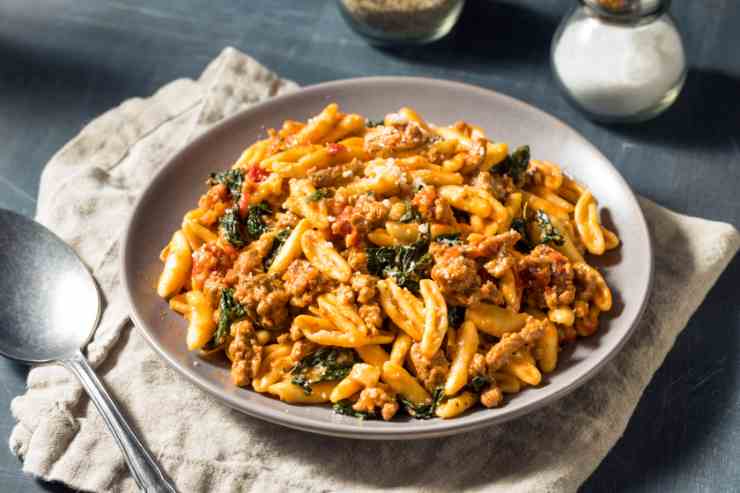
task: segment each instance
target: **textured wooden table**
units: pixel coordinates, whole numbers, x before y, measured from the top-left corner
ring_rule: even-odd
[[[685,37],[691,71],[682,96],[668,113],[649,123],[630,127],[596,126],[566,104],[556,88],[548,64],[549,43],[560,18],[576,0],[470,0],[455,34],[439,43],[422,49],[385,51],[371,48],[345,26],[332,1],[253,0],[249,2],[180,0],[5,0],[0,5],[0,206],[33,215],[39,176],[45,162],[88,121],[126,98],[148,95],[173,78],[195,76],[224,46],[233,45],[253,55],[273,70],[302,84],[363,75],[420,75],[465,81],[504,92],[546,110],[579,130],[610,158],[637,192],[680,212],[740,224],[740,4],[734,0],[675,1],[672,10]],[[625,434],[582,490],[587,491],[736,491],[740,490],[740,311],[739,307],[740,259],[735,259],[698,311],[646,391]],[[0,358],[0,437],[6,441],[15,422],[8,409],[11,399],[23,391],[27,369]],[[62,487],[40,483],[22,474],[20,464],[6,447],[0,447],[0,492],[66,490]]]

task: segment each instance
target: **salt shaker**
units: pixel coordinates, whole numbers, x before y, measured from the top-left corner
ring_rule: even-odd
[[[579,0],[579,4],[562,21],[554,37],[551,50],[551,63],[555,77],[570,101],[594,120],[610,122],[636,122],[653,118],[668,108],[678,97],[686,77],[686,61],[682,38],[668,12],[670,0]]]

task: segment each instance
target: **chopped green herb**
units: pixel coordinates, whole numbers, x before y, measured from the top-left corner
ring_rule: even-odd
[[[335,413],[355,417],[361,419],[375,419],[377,414],[361,411],[357,411],[353,409],[353,402],[347,399],[343,399],[332,405],[334,411]]]
[[[466,309],[464,306],[452,305],[448,305],[447,309],[448,315],[448,325],[453,328],[458,328],[463,322],[465,318],[465,313]]]
[[[290,235],[291,233],[291,229],[287,228],[278,232],[275,236],[269,253],[264,257],[263,262],[263,266],[265,270],[268,270],[282,246]]]
[[[330,190],[326,188],[321,188],[315,191],[307,197],[307,200],[311,202],[316,202],[321,200],[330,196]]]
[[[234,299],[234,288],[222,288],[219,304],[219,316],[217,325],[217,329],[214,334],[212,341],[214,347],[222,344],[229,333],[230,329],[232,323],[246,317],[247,315],[245,308]]]
[[[233,208],[227,209],[219,222],[221,228],[227,241],[236,247],[242,247],[246,244],[247,240],[239,212],[238,206]]]
[[[448,234],[442,234],[435,237],[435,241],[442,244],[450,246],[455,245],[462,243],[462,241],[460,238],[460,233],[450,233]]]
[[[543,244],[551,243],[557,246],[561,246],[564,244],[564,240],[560,232],[553,225],[549,216],[541,210],[536,210],[535,219],[542,233],[540,241]]]
[[[432,256],[428,253],[429,245],[428,235],[423,235],[421,239],[410,245],[405,245],[367,248],[366,252],[368,260],[368,271],[372,274],[382,278],[391,276],[399,286],[404,287],[414,292],[419,292],[419,280],[428,277],[428,271],[432,263]]]
[[[366,127],[369,128],[380,126],[384,125],[384,120],[376,120],[366,119]]]
[[[249,242],[259,238],[263,233],[267,231],[268,227],[261,216],[271,214],[271,210],[268,204],[262,203],[250,207],[247,213],[246,219],[243,220],[240,214],[238,205],[227,210],[221,218],[219,224],[223,231],[226,239],[234,246],[240,248],[244,246]]]
[[[405,204],[406,209],[402,216],[398,219],[402,223],[408,223],[415,222],[419,223],[423,221],[423,219],[419,211],[407,200]]]
[[[525,183],[526,177],[526,171],[529,165],[530,155],[530,147],[525,145],[518,148],[501,162],[493,168],[493,171],[501,174],[505,174],[509,175],[517,186],[521,186]]]
[[[430,419],[434,417],[436,409],[445,396],[443,387],[437,387],[432,394],[432,399],[429,404],[417,405],[405,399],[401,398],[400,400],[404,408],[409,415],[416,419]]]
[[[248,234],[252,240],[259,238],[263,233],[267,231],[268,227],[262,218],[263,215],[270,215],[272,211],[269,205],[264,202],[250,207],[247,214],[246,221],[246,229]]]
[[[241,196],[242,188],[244,180],[244,175],[241,169],[230,169],[225,171],[217,173],[211,173],[207,183],[209,186],[213,186],[217,184],[222,184],[228,189],[235,203],[238,202]]]
[[[348,375],[352,367],[357,360],[354,351],[348,349],[328,347],[323,347],[315,352],[305,357],[291,369],[292,383],[303,388],[305,394],[310,395],[312,391],[312,384],[327,381],[340,380]]]
[[[490,380],[486,377],[482,375],[475,375],[471,380],[469,386],[473,392],[480,393],[486,385],[490,384]]]
[[[526,221],[522,218],[515,218],[511,224],[511,229],[513,229],[519,233],[522,238],[516,243],[515,248],[519,251],[525,253],[531,251],[532,247],[526,227]]]

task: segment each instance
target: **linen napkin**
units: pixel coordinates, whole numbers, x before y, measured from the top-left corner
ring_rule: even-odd
[[[183,79],[172,82],[147,99],[131,99],[98,118],[54,156],[42,174],[37,219],[70,243],[94,272],[107,302],[99,329],[88,348],[88,356],[146,444],[182,492],[341,491],[374,491],[384,489],[400,491],[574,491],[593,471],[622,433],[643,391],[685,325],[740,245],[740,235],[731,225],[675,214],[643,198],[640,202],[650,226],[657,252],[654,286],[644,319],[623,349],[593,380],[554,404],[519,419],[460,436],[409,442],[370,442],[324,437],[283,428],[232,411],[184,380],[155,354],[129,322],[118,276],[119,235],[137,195],[167,158],[206,127],[261,100],[298,88],[236,50],[228,47],[209,65],[197,81]],[[10,438],[10,447],[23,461],[23,471],[44,479],[60,481],[83,491],[133,492],[137,489],[113,440],[100,417],[72,376],[60,366],[39,366],[29,372],[26,393],[12,401],[12,411],[18,422]]]

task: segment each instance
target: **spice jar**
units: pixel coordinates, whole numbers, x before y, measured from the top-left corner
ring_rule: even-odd
[[[667,11],[670,0],[580,0],[580,4],[564,18],[554,37],[551,52],[551,63],[556,79],[571,102],[595,120],[613,122],[627,122],[647,120],[666,110],[678,97],[686,77],[686,59],[681,35]]]
[[[425,44],[440,39],[451,31],[458,20],[464,4],[464,0],[337,0],[340,11],[347,22],[354,30],[364,36],[373,44],[382,45]]]

